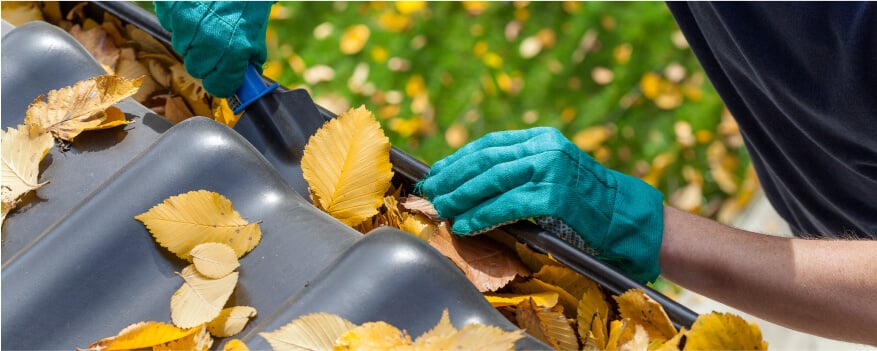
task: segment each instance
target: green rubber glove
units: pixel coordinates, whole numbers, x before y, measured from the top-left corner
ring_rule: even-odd
[[[248,63],[252,63],[260,70],[267,57],[265,37],[272,2],[242,1],[216,2],[155,1],[155,11],[161,25],[172,34],[172,45],[175,51],[183,56],[185,68],[193,77],[202,79],[203,86],[211,95],[219,97],[231,97],[243,83],[245,73]]]
[[[453,219],[452,232],[464,235],[482,233],[500,225],[523,219],[534,218],[546,229],[582,250],[616,267],[640,282],[654,281],[660,273],[658,258],[663,233],[663,197],[661,193],[641,180],[607,169],[577,147],[556,129],[541,127],[532,129],[491,133],[467,145],[448,157],[435,163],[426,177],[417,184],[416,190],[432,201],[441,218]]]

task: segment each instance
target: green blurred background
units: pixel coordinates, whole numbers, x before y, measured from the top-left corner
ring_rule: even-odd
[[[267,36],[269,55],[264,74],[291,88],[308,88],[317,103],[337,113],[363,105],[377,115],[394,146],[431,164],[465,144],[491,131],[547,126],[555,127],[607,167],[640,177],[659,188],[671,205],[724,221],[731,219],[749,199],[757,185],[736,126],[713,89],[663,2],[280,2],[274,6]]]

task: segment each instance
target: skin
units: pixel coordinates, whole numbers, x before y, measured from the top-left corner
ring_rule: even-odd
[[[682,286],[753,315],[796,330],[829,338],[877,346],[877,241],[859,240],[811,240],[770,236],[737,229],[670,207],[664,207],[665,224],[660,257],[660,263],[664,277]]]

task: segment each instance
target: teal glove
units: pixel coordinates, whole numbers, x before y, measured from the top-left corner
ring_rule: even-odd
[[[197,2],[175,1],[169,2],[155,1],[155,10],[160,23],[165,29],[172,33],[172,45],[175,51],[184,56],[184,64],[187,71],[195,78],[201,78],[204,88],[212,95],[219,97],[231,97],[242,84],[247,66],[251,62],[260,70],[267,57],[265,37],[272,2],[241,1],[225,2]]]
[[[501,225],[523,219],[534,218],[545,228],[573,245],[618,268],[640,282],[653,281],[660,273],[658,258],[663,232],[663,197],[661,193],[641,180],[607,169],[574,145],[556,129],[541,127],[525,130],[491,133],[467,145],[448,157],[435,163],[426,178],[417,184],[417,190],[432,202],[441,217],[453,219],[452,232],[465,235],[481,233]]]

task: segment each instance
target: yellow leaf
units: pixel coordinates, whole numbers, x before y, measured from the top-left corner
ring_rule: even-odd
[[[596,291],[599,292],[597,284],[595,282],[567,267],[563,266],[546,265],[541,268],[533,277],[549,284],[555,285],[570,293],[576,300],[587,293]],[[577,303],[575,309],[577,309]]]
[[[221,279],[210,279],[197,272],[193,265],[186,266],[180,275],[184,281],[183,285],[174,293],[171,299],[171,319],[175,325],[184,328],[190,328],[210,321],[216,318],[232,293],[237,282],[239,274],[234,272]]]
[[[153,346],[163,344],[189,336],[198,332],[199,328],[182,329],[172,325],[159,322],[149,321],[132,324],[120,331],[118,335],[100,340],[90,345],[88,349],[98,349],[106,351],[135,349],[152,347]]]
[[[509,351],[514,350],[514,343],[525,336],[523,330],[519,330],[511,332],[506,332],[496,327],[479,324],[469,324],[461,328],[453,341],[446,350],[468,350],[491,351]]]
[[[368,26],[362,24],[358,24],[350,27],[345,30],[340,40],[340,49],[342,53],[349,55],[355,54],[361,51],[369,39],[370,33]]]
[[[416,339],[413,344],[414,348],[420,350],[430,349],[439,350],[446,349],[451,351],[450,344],[454,341],[453,337],[457,335],[458,331],[450,322],[448,310],[446,308],[443,312],[437,325],[417,338]]]
[[[242,331],[250,319],[256,316],[257,312],[255,308],[248,306],[233,306],[235,307],[226,308],[221,311],[218,317],[207,324],[207,328],[211,335],[218,337],[228,337],[236,335]]]
[[[629,319],[628,318],[611,321],[609,330],[610,330],[605,350],[610,351],[618,350],[620,345],[622,345],[633,339],[635,330]]]
[[[555,310],[547,308],[542,308],[536,305],[532,298],[517,305],[517,309],[516,313],[518,326],[526,330],[528,334],[550,345],[558,350],[579,350],[578,339],[572,327],[564,314]]]
[[[394,4],[396,8],[400,13],[405,14],[411,14],[423,10],[426,6],[426,1],[396,1]]]
[[[629,319],[635,324],[640,325],[645,328],[648,333],[650,338],[654,338],[666,340],[671,338],[678,333],[661,305],[652,299],[641,290],[637,289],[631,289],[621,295],[614,297],[618,304],[618,308],[621,318]]]
[[[186,102],[189,108],[193,111],[195,115],[208,117],[212,116],[212,112],[211,107],[208,103],[208,95],[202,84],[201,80],[192,77],[180,62],[170,66],[171,76],[171,87],[173,92],[181,96]]]
[[[189,259],[189,252],[199,244],[209,242],[224,243],[233,248],[239,258],[254,248],[261,240],[261,232],[258,223],[248,223],[234,210],[230,201],[220,194],[204,190],[199,190],[186,193],[168,198],[148,211],[135,217],[144,223],[157,242],[182,259]]]
[[[636,324],[634,333],[632,339],[628,341],[619,347],[619,351],[647,351],[649,344],[649,335],[641,325]]]
[[[143,79],[130,80],[116,76],[104,75],[78,82],[72,86],[50,91],[46,103],[41,95],[27,108],[25,123],[39,125],[42,129],[52,133],[56,137],[64,140],[71,141],[82,131],[94,129],[103,123],[106,115],[103,111],[114,104],[136,93],[142,83]]]
[[[512,252],[500,244],[482,236],[458,237],[449,233],[446,225],[442,224],[434,235],[429,239],[428,243],[455,263],[480,292],[494,291],[505,286],[517,276],[528,276],[530,272],[526,268]]]
[[[221,243],[210,242],[200,244],[194,247],[189,253],[191,260],[198,272],[207,277],[213,279],[218,279],[224,277],[232,272],[240,265],[234,250],[228,245]]]
[[[274,331],[258,333],[264,337],[275,351],[285,350],[312,351],[332,350],[337,339],[346,332],[356,327],[354,324],[336,315],[325,313],[318,313],[302,316]]]
[[[604,350],[607,346],[608,331],[606,327],[606,321],[599,317],[601,316],[594,314],[592,320],[586,323],[583,328],[582,319],[578,319],[578,326],[580,334],[580,340],[584,346],[584,349],[593,350]]]
[[[760,329],[756,324],[747,322],[735,314],[714,312],[709,314],[701,315],[696,319],[690,331],[686,333],[687,339],[684,350],[766,350],[768,345],[763,341]]]
[[[553,265],[558,266],[561,264],[554,260],[548,255],[539,253],[531,249],[525,244],[516,241],[515,245],[515,249],[518,255],[527,268],[533,272],[537,272],[542,269],[543,266],[548,265]]]
[[[547,283],[536,278],[532,278],[523,282],[512,282],[510,285],[512,291],[521,294],[531,294],[545,292],[553,292],[558,294],[559,298],[559,303],[563,308],[565,315],[570,318],[575,318],[578,304],[578,300],[567,291],[557,286]]]
[[[437,225],[432,222],[431,220],[422,214],[415,214],[403,213],[402,218],[402,222],[399,228],[404,231],[413,234],[421,239],[428,242],[437,230]]]
[[[679,332],[672,338],[662,343],[653,349],[653,351],[678,351],[680,350],[679,346],[681,339],[687,332],[684,328]]]
[[[316,206],[347,225],[354,226],[377,213],[383,202],[383,196],[389,187],[393,173],[389,157],[390,143],[373,114],[363,107],[352,109],[329,121],[312,136],[305,147],[301,162],[302,173],[310,188],[313,202]]]
[[[171,122],[175,124],[195,115],[186,104],[182,97],[166,95],[165,98],[164,110],[162,115]]]
[[[242,341],[238,339],[232,339],[227,342],[223,347],[222,351],[249,351],[249,349],[246,344]]]
[[[485,298],[495,307],[512,306],[516,306],[531,299],[538,307],[545,308],[551,308],[558,304],[559,294],[555,292],[539,292],[541,293],[525,294],[485,294]]]
[[[103,111],[104,115],[103,122],[99,125],[93,128],[92,130],[96,130],[107,129],[123,125],[126,125],[130,123],[126,118],[125,114],[117,107],[112,106]]]
[[[607,328],[606,321],[608,321],[609,307],[606,297],[599,288],[595,285],[586,290],[579,301],[577,309],[577,320],[579,334],[584,344],[588,335],[592,335],[596,340],[601,348],[605,347],[605,337],[607,334]]]
[[[391,325],[384,322],[379,321],[377,322],[368,322],[349,330],[339,337],[333,350],[356,351],[388,350],[395,347],[407,345],[412,343],[411,339],[406,333]]]
[[[143,77],[143,82],[139,90],[132,96],[135,100],[141,103],[145,103],[154,92],[159,89],[158,83],[152,79],[151,74],[149,69],[142,61],[128,58],[119,58],[115,70],[115,74],[118,76],[129,79],[135,79],[139,77]]]
[[[197,332],[183,338],[172,341],[165,344],[157,345],[153,346],[153,351],[206,351],[213,345],[213,340],[203,324],[193,329],[197,330]]]
[[[3,1],[0,5],[2,5],[2,18],[16,27],[31,21],[39,21],[43,20],[43,17],[39,2],[33,1],[24,1],[20,2],[16,1]]]
[[[54,142],[52,136],[46,133],[41,133],[37,126],[19,125],[15,128],[9,128],[4,131],[0,131],[0,147],[2,147],[2,191],[3,219],[9,210],[13,209],[21,196],[44,185],[46,183],[38,183],[39,165],[41,161],[51,148]]]
[[[213,119],[231,128],[233,128],[242,115],[242,113],[235,115],[232,109],[229,107],[226,99],[218,98],[213,98],[211,105]]]

